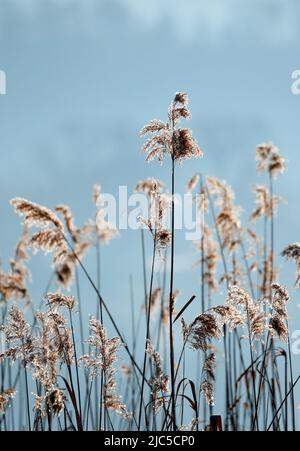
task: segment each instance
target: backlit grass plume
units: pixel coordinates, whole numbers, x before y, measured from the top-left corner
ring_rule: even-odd
[[[235,191],[225,180],[204,174],[204,165],[197,159],[203,155],[190,129],[181,124],[190,117],[187,93],[177,92],[168,108],[166,121],[154,119],[141,129],[141,136],[146,138],[143,148],[147,161],[156,160],[169,166],[169,176],[164,180],[136,173],[138,182],[134,190],[148,204],[148,211],[133,210],[142,227],[131,234],[130,257],[121,256],[122,244],[114,243],[115,253],[112,259],[108,244],[119,235],[118,227],[107,215],[106,196],[99,184],[95,184],[92,192],[91,215],[79,226],[69,205],[59,203],[53,210],[22,198],[12,198],[11,204],[24,223],[11,260],[0,262],[0,383],[0,430],[57,431],[104,431],[116,435],[118,431],[158,431],[164,434],[186,430],[267,431],[298,430],[295,399],[300,378],[293,363],[292,332],[289,317],[295,295],[284,286],[284,274],[279,271],[285,263],[277,253],[277,233],[281,198],[275,191],[275,178],[286,171],[286,160],[274,144],[264,143],[255,147],[256,169],[265,180],[253,184],[254,205],[237,206]],[[195,209],[197,232],[192,248],[182,239],[183,233],[176,231],[175,213],[180,212],[180,202],[175,202],[177,172],[184,161],[194,157],[193,172],[179,182]],[[41,292],[37,289],[44,280],[44,270],[31,268],[30,249],[52,254],[48,277]],[[300,244],[296,242],[286,245],[281,256],[296,264],[296,288],[300,289]],[[117,285],[119,297],[110,296],[116,289]],[[188,253],[194,248],[196,257]],[[88,250],[91,255],[85,260]]]

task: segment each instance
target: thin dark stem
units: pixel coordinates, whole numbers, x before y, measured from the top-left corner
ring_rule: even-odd
[[[144,230],[145,229],[141,228],[141,238],[142,258],[142,262],[143,274],[144,294],[144,299],[145,313],[147,310],[147,298],[148,300],[147,291],[147,283],[146,264],[146,260],[145,241]],[[146,325],[147,323],[147,317],[146,319]]]
[[[28,424],[28,428],[30,432],[31,430],[31,422],[30,409],[29,392],[28,380],[26,364],[25,362],[24,367],[25,378],[26,396],[27,410]]]
[[[176,415],[175,392],[175,362],[174,351],[173,328],[173,296],[174,274],[174,243],[175,221],[174,201],[175,189],[175,161],[173,156],[172,159],[172,193],[171,216],[171,257],[170,280],[169,308],[169,324],[170,346],[170,361],[171,383],[171,404],[173,427],[176,431]]]
[[[141,375],[143,374],[140,368],[129,349],[129,348],[117,324],[109,310],[100,293],[85,267],[75,252],[72,246],[69,242],[66,237],[64,237],[68,245],[72,251],[75,257],[84,273],[95,292],[96,292],[99,302],[101,302],[103,307],[107,314],[115,330],[122,342],[125,350],[129,357],[134,367]]]
[[[300,378],[300,376],[299,375],[293,384],[292,384],[290,389],[280,405],[279,406],[274,415],[271,422],[270,423],[266,430],[269,431],[272,426],[274,422],[277,418],[278,414],[286,401],[286,400],[294,389],[295,386],[298,382]]]
[[[224,270],[226,279],[227,289],[229,289],[229,285],[228,274],[229,274],[225,256],[221,237],[218,225],[217,223],[215,210],[208,186],[207,187],[207,183],[205,188],[208,198],[212,216],[215,228],[223,265]],[[230,403],[229,372],[228,364],[227,345],[227,332],[226,325],[223,326],[224,342],[225,366],[225,388],[226,400],[225,398],[226,406],[226,420],[225,429],[229,428],[228,427],[228,420]]]
[[[157,339],[157,345],[156,347],[159,353],[163,324],[163,319],[165,304],[165,294],[166,290],[167,274],[167,263],[168,265],[167,256],[167,250],[165,251],[164,260],[163,278],[162,287],[161,297],[160,308],[160,315],[158,328]],[[164,347],[165,345],[165,339],[164,341]],[[163,332],[164,334],[164,329]]]
[[[147,354],[146,350],[147,344],[150,339],[150,328],[151,306],[151,301],[153,285],[154,271],[155,260],[156,254],[156,230],[155,232],[153,242],[153,251],[151,271],[150,287],[149,292],[149,296],[147,304],[146,319],[146,335],[144,355],[143,366],[142,382],[140,400],[139,412],[138,423],[138,430],[140,431],[142,415],[143,401],[144,388],[146,376]],[[148,428],[147,415],[145,419],[146,423],[146,427]]]
[[[74,330],[73,321],[71,310],[72,309],[69,309],[70,326],[71,326],[72,339],[73,343],[74,351],[75,367],[76,375],[77,391],[78,393],[79,409],[80,415],[82,418],[81,398],[81,394],[80,383],[78,367],[77,347],[76,346]]]
[[[257,398],[256,397],[255,411],[255,415],[253,421],[252,427],[253,429],[256,422],[257,424],[258,419],[259,403],[261,391],[264,387],[263,381],[266,371],[266,361],[268,353],[268,349],[270,337],[270,332],[268,332],[267,337],[265,348],[263,356],[263,359],[260,372],[260,378],[259,382]]]
[[[88,392],[88,400],[87,405],[86,422],[86,429],[88,432],[89,421],[89,417],[91,401],[91,396],[93,384],[93,381],[91,381],[90,386]]]
[[[253,350],[251,333],[250,322],[249,313],[248,302],[246,305],[247,314],[248,332],[248,337],[249,347],[251,362],[251,375],[253,390],[254,401],[254,405],[257,406],[257,403],[256,398],[257,400],[256,391],[255,377],[254,370],[254,365]],[[254,424],[256,424],[257,431],[259,430],[258,417],[256,411],[254,415],[256,422],[254,419]]]
[[[98,380],[96,377],[95,384],[95,400],[96,424],[99,424],[99,428],[101,431],[102,424],[103,412],[106,408],[102,401],[103,397],[103,393],[104,377],[103,371],[101,368],[100,385],[100,416],[99,414],[98,401],[99,389],[98,384]],[[96,257],[97,279],[97,288],[100,293],[101,290],[101,261],[100,242],[97,237],[96,244]],[[100,301],[97,306],[97,318],[101,323],[103,327],[104,325],[103,310],[102,301]],[[99,317],[100,314],[100,319]]]
[[[269,279],[270,287],[269,286],[270,293],[270,298],[271,300],[272,288],[273,279],[274,265],[274,219],[273,198],[273,178],[271,172],[269,177],[270,189],[270,199],[271,211],[270,232],[270,281]]]
[[[291,405],[292,423],[293,431],[297,430],[296,429],[295,418],[295,403],[294,394],[293,373],[292,360],[291,351],[290,338],[288,333],[288,348],[289,364],[289,368],[291,383]],[[289,326],[287,320],[287,330]]]
[[[79,310],[79,323],[80,331],[81,347],[82,355],[86,354],[85,353],[84,342],[84,333],[83,322],[82,313],[81,296],[79,279],[78,270],[77,266],[75,266],[75,272],[76,288],[77,298]]]
[[[132,343],[133,355],[135,359],[136,341],[135,335],[136,333],[136,329],[135,308],[134,297],[133,282],[133,278],[131,274],[130,277],[130,299],[131,313],[132,335]],[[130,377],[131,387],[131,402],[133,417],[135,417],[135,386],[134,379],[131,375]]]

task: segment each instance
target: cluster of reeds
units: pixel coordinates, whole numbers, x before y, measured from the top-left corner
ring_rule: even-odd
[[[170,166],[170,193],[161,181],[154,178],[140,181],[134,191],[144,193],[149,201],[149,217],[139,217],[144,291],[140,307],[135,302],[133,276],[130,277],[131,334],[123,334],[124,324],[110,312],[113,300],[104,300],[101,294],[101,246],[118,236],[117,228],[106,220],[101,186],[96,185],[93,192],[94,218],[77,228],[70,207],[61,204],[52,210],[21,198],[12,199],[11,204],[23,220],[23,234],[18,243],[8,272],[0,270],[1,332],[0,430],[100,430],[167,430],[211,430],[210,417],[221,415],[224,430],[296,430],[294,387],[300,377],[294,377],[288,322],[289,293],[281,283],[276,263],[275,215],[281,200],[274,192],[275,178],[286,170],[285,160],[273,143],[260,144],[256,150],[257,170],[265,175],[266,185],[254,185],[255,206],[246,225],[242,224],[240,207],[235,204],[234,192],[228,184],[214,177],[203,176],[199,162],[199,171],[187,183],[187,192],[193,196],[202,232],[195,244],[199,280],[187,300],[179,301],[180,292],[175,286],[175,208],[176,174],[186,159],[203,157],[202,153],[189,128],[181,128],[181,121],[190,118],[186,93],[176,93],[168,111],[167,121],[153,120],[141,130],[141,136],[149,136],[143,147],[147,161],[155,159]],[[40,302],[36,303],[28,291],[30,249],[52,254],[50,279]],[[85,277],[95,293],[95,308],[90,317],[88,337],[82,314],[84,299],[80,284],[79,272]],[[300,243],[289,244],[281,254],[296,263],[297,272],[296,287],[300,288]],[[85,254],[94,250],[97,277],[95,281],[83,262]],[[151,268],[147,267],[147,239],[151,239]],[[164,219],[169,214],[171,227],[166,227]]]

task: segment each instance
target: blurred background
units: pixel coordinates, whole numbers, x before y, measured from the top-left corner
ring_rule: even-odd
[[[119,185],[127,185],[129,193],[139,180],[153,175],[170,185],[169,164],[146,163],[141,150],[140,128],[152,118],[166,119],[168,106],[176,90],[189,93],[192,118],[189,124],[205,154],[203,160],[187,162],[177,170],[177,190],[181,191],[195,171],[226,179],[236,192],[236,203],[243,206],[246,219],[253,208],[252,184],[265,182],[263,176],[256,177],[255,162],[255,146],[261,142],[273,140],[288,160],[288,171],[276,182],[276,193],[286,198],[276,221],[276,254],[282,270],[280,279],[291,291],[291,330],[300,329],[299,312],[299,294],[293,289],[295,265],[285,263],[279,255],[284,246],[300,239],[299,167],[300,159],[300,140],[299,127],[300,97],[291,94],[292,72],[300,67],[300,5],[298,0],[210,0],[18,0],[0,0],[0,69],[5,71],[7,79],[6,95],[0,97],[0,257],[6,270],[21,231],[20,222],[8,203],[12,197],[21,196],[52,208],[59,203],[69,204],[79,225],[94,214],[91,196],[93,184],[98,181],[106,192],[117,195]],[[129,329],[129,276],[133,275],[135,301],[138,309],[143,300],[143,290],[139,231],[122,231],[120,237],[102,250],[102,292],[113,313],[117,315],[123,332]],[[199,269],[190,271],[197,257],[191,242],[178,238],[175,284],[183,292],[179,302],[183,304],[193,294],[199,294]],[[39,255],[31,260],[33,282],[29,289],[37,306],[49,277],[49,259]],[[83,279],[84,315],[94,313],[95,295]],[[91,252],[85,262],[91,274],[95,273],[94,256]],[[300,356],[294,356],[298,369]]]

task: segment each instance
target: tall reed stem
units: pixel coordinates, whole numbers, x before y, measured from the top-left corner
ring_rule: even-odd
[[[139,412],[138,425],[138,430],[140,431],[142,415],[144,388],[146,376],[147,356],[146,348],[147,344],[150,339],[150,327],[151,307],[151,303],[153,284],[154,273],[154,269],[156,253],[156,229],[155,232],[153,242],[153,250],[151,270],[150,286],[149,291],[149,296],[147,301],[146,322],[146,335],[144,355],[143,365],[142,382],[140,398]],[[146,426],[148,430],[148,425],[147,416],[145,412],[145,416]]]
[[[174,202],[175,188],[175,160],[172,156],[172,187],[171,220],[171,257],[170,280],[169,308],[169,324],[170,346],[170,361],[171,383],[171,406],[173,427],[176,431],[176,416],[175,393],[175,366],[174,351],[173,328],[173,322],[172,318],[173,314],[173,302],[174,268],[174,242],[175,220]]]

